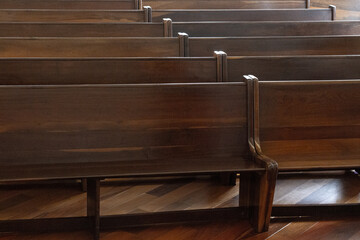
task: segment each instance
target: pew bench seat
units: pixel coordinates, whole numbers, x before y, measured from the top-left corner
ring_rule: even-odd
[[[265,154],[276,161],[279,165],[279,170],[284,171],[315,170],[342,170],[360,168],[360,138],[352,138],[350,139],[326,139],[304,140],[267,141],[262,144],[262,149]]]

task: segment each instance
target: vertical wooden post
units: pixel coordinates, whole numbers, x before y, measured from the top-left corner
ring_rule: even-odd
[[[333,22],[336,18],[336,6],[334,5],[330,5],[329,7],[331,10],[332,15],[331,19]]]
[[[226,82],[227,80],[227,55],[225,52],[221,51],[214,51],[214,57],[216,58],[217,62],[217,82]]]
[[[86,178],[82,178],[81,181],[82,191],[85,192],[87,191],[87,179]]]
[[[182,57],[189,57],[189,38],[188,34],[180,32],[178,33],[179,45],[179,56]]]
[[[152,22],[152,8],[149,6],[144,6],[143,8],[145,16],[145,22]]]
[[[89,220],[89,226],[92,232],[94,240],[99,240],[100,236],[100,180],[96,178],[88,178],[87,181],[87,216]]]
[[[306,4],[305,8],[310,8],[310,0],[306,0]]]
[[[142,8],[142,0],[134,0],[134,9],[141,10]]]
[[[163,18],[164,33],[164,37],[171,37],[173,36],[172,29],[172,20],[169,18]]]

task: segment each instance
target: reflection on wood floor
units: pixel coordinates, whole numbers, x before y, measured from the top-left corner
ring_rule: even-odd
[[[189,177],[140,179],[121,179],[107,180],[102,183],[101,194],[101,215],[189,209],[210,208],[236,206],[238,202],[238,185],[234,187],[221,185],[217,180],[202,176],[203,177]],[[101,239],[144,240],[217,239],[235,240],[240,239],[327,239],[334,239],[338,240],[347,239],[356,240],[360,239],[360,218],[345,218],[341,219],[311,220],[302,221],[295,219],[273,219],[268,233],[255,234],[246,221],[236,222],[229,222],[225,220],[219,223],[163,226],[121,229],[113,232],[105,232],[101,233]],[[0,185],[0,219],[41,218],[54,217],[85,216],[86,211],[85,193],[81,192],[80,184],[73,181],[49,182]],[[280,174],[277,183],[275,198],[275,204],[284,204],[341,203],[360,203],[360,177],[353,172],[346,172],[313,173],[302,173]],[[87,232],[71,232],[69,233],[31,234],[0,233],[0,240],[56,239],[81,240],[92,239]]]

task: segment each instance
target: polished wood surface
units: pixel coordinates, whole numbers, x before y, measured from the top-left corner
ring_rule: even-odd
[[[160,23],[83,23],[49,23],[0,23],[0,36],[3,37],[164,37],[164,24]]]
[[[61,85],[66,84],[97,84],[152,83],[171,83],[194,82],[217,82],[217,62],[215,57],[209,58],[193,58],[189,59],[183,58],[61,58],[0,58],[0,85],[18,85],[57,84]]]
[[[144,10],[77,10],[68,10],[58,9],[54,10],[50,9],[41,10],[37,9],[0,9],[0,22],[147,22],[148,19]],[[163,21],[161,19],[159,22]]]
[[[101,38],[96,38],[0,38],[0,57],[177,57],[184,56],[184,50],[180,51],[180,45],[184,39],[178,38]],[[211,57],[213,53],[207,55]]]
[[[285,171],[290,170],[333,169],[353,169],[360,168],[360,80],[349,80],[347,81],[325,81],[259,82],[259,109],[255,110],[255,114],[259,114],[259,143],[264,154],[275,160],[279,165],[279,170]]]
[[[219,37],[254,36],[305,36],[328,35],[360,35],[360,22],[356,21],[314,22],[254,22],[201,22],[183,23],[177,22],[173,23],[173,33],[184,32],[188,34],[192,37]]]
[[[262,57],[228,57],[227,65],[229,81],[239,81],[244,74],[250,74],[254,75],[263,81],[274,80],[325,80],[348,79],[360,79],[360,55],[354,55],[334,56],[328,55],[330,56],[284,56],[274,57],[270,56]]]
[[[216,38],[195,38],[190,37],[186,34],[182,34],[177,38],[0,38],[0,57],[176,57],[180,56],[201,57],[208,57],[212,56],[214,51],[220,49],[226,52],[227,56],[251,56],[312,55],[352,55],[360,53],[360,38],[357,36],[316,36],[308,37],[304,36],[288,37],[238,37]]]
[[[283,37],[241,37],[215,38],[211,37],[207,38],[195,37],[189,37],[189,56],[193,57],[200,56],[210,56],[214,50],[221,50],[226,52],[230,56],[270,56],[293,55],[339,55],[360,54],[360,36],[314,36],[310,37],[304,36],[285,36]]]
[[[268,9],[291,8],[306,8],[308,4],[308,0],[276,0],[278,1],[270,0],[260,0],[256,1],[248,0],[224,0],[220,1],[216,0],[200,0],[196,1],[186,0],[181,1],[171,0],[143,0],[143,6],[150,6],[156,9]]]
[[[30,0],[32,1],[24,0],[2,0],[0,3],[0,9],[139,9],[139,0]]]
[[[227,171],[250,169],[259,170],[249,158],[249,152],[247,148],[246,84],[229,84],[152,85],[48,86],[1,86],[1,115],[6,117],[2,120],[1,173],[1,179],[63,178],[101,176],[142,175],[172,173]],[[24,123],[22,116],[27,115],[28,109],[31,113]],[[185,130],[186,136],[182,135]]]
[[[237,206],[239,190],[233,186],[223,186],[215,180],[210,181],[207,177],[190,178],[140,179],[107,180],[101,183],[101,211],[103,215],[155,211],[229,207]],[[359,233],[358,227],[359,217],[354,218],[328,219],[304,219],[289,218],[285,220],[277,219],[272,219],[268,232],[259,234],[254,232],[246,221],[226,221],[222,218],[219,223],[197,224],[181,224],[170,226],[158,226],[135,228],[124,228],[117,230],[101,232],[101,239],[112,239],[117,238],[126,239],[154,240],[173,239],[211,239],[215,240],[225,238],[230,240],[243,239],[269,239],[273,240],[293,238],[310,239],[318,238],[334,240],[345,239],[356,239]],[[26,218],[79,216],[86,216],[85,199],[86,194],[79,191],[78,183],[69,182],[30,183],[18,185],[0,186],[0,219]],[[301,204],[359,202],[359,176],[351,173],[323,173],[316,172],[303,174],[296,173],[279,175],[275,195],[275,204]],[[89,234],[85,232],[72,232],[68,233],[4,233],[0,236],[0,240],[61,239],[71,239],[85,240],[90,239]],[[19,207],[23,211],[18,211]]]
[[[273,10],[257,9],[250,10],[246,9],[238,10],[233,9],[225,10],[156,10],[152,11],[152,18],[154,22],[160,22],[164,18],[170,18],[176,22],[206,21],[317,21],[332,20],[332,16],[333,14],[332,9],[328,8],[323,9],[271,9]]]

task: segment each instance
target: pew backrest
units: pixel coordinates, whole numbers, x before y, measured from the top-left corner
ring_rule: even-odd
[[[300,8],[306,8],[310,7],[310,0],[287,0],[283,1],[265,0],[252,1],[244,0],[220,0],[222,1],[214,0],[199,0],[195,1],[191,0],[180,0],[182,1],[174,0],[143,0],[143,5],[150,6],[156,9],[263,9]]]
[[[262,57],[228,57],[227,61],[228,81],[239,81],[244,74],[251,73],[263,81],[290,80],[326,80],[349,79],[360,79],[360,55],[344,55],[334,56],[328,55],[330,56],[286,56],[274,57],[270,56]]]
[[[141,1],[137,0],[105,0],[101,1],[87,0],[0,0],[0,9],[96,9],[107,9],[111,10],[116,9],[141,9]]]
[[[193,37],[234,37],[257,36],[307,36],[330,35],[360,35],[360,21],[303,21],[275,22],[277,21],[259,22],[253,21],[255,22],[178,22],[172,23],[173,29],[173,34],[177,34],[179,32],[184,32]]]
[[[151,22],[151,18],[149,18],[149,14],[147,9],[141,10],[74,10],[52,9],[0,9],[0,22]],[[159,23],[162,19],[158,21]]]
[[[2,118],[0,122],[1,133],[0,180],[17,180],[92,177],[106,177],[186,173],[205,173],[233,171],[244,169],[249,171],[264,170],[255,166],[250,158],[247,131],[247,83],[208,83],[206,84],[139,84],[110,85],[18,86],[0,86],[0,114]]]
[[[49,85],[54,84],[108,84],[153,83],[177,83],[186,82],[190,83],[199,82],[218,82],[222,80],[220,73],[221,69],[216,66],[221,65],[221,59],[217,57],[199,58],[176,58],[0,58],[0,85],[34,85],[45,84]]]
[[[180,10],[152,10],[152,18],[153,22],[157,22],[162,21],[163,18],[169,18],[176,22],[185,22],[208,21],[325,21],[334,20],[336,13],[336,6],[331,6],[327,9],[243,9],[201,10],[188,9]]]
[[[138,23],[0,23],[0,37],[170,37],[169,27],[167,23],[142,23],[136,22]]]
[[[207,57],[212,56],[214,51],[221,50],[225,52],[230,56],[273,56],[308,55],[349,55],[360,54],[360,36],[316,36],[308,37],[304,36],[288,37],[236,37],[214,38],[192,38],[182,32],[177,38],[66,38],[0,38],[0,57],[179,57],[183,56],[190,57]]]
[[[0,57],[181,57],[185,54],[183,46],[184,44],[183,38],[181,36],[177,38],[0,38]],[[211,52],[208,56],[212,56]]]
[[[216,50],[221,50],[225,52],[230,56],[271,56],[294,55],[337,55],[360,54],[360,36],[352,36],[294,36],[272,37],[216,37],[218,38],[189,37],[185,39],[188,43],[184,45],[189,46],[187,51],[191,57],[200,56],[209,56]]]
[[[286,81],[285,77],[281,82],[266,82],[261,81],[255,84],[256,94],[255,114],[256,124],[259,128],[258,134],[258,143],[263,153],[278,162],[280,170],[287,171],[308,170],[343,169],[352,169],[360,167],[360,80],[314,81]]]

